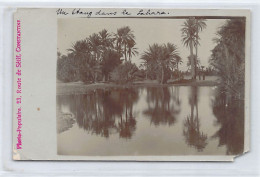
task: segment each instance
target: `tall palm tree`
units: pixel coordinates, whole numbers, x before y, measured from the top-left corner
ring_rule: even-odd
[[[77,66],[76,73],[79,80],[79,75],[81,67],[81,62],[89,62],[90,47],[89,46],[86,40],[81,40],[72,44],[72,47],[66,50],[71,53],[69,55],[75,60],[76,68]]]
[[[103,49],[101,50],[105,50],[109,48],[113,48],[113,39],[110,33],[107,33],[109,32],[105,29],[104,29],[98,33],[99,35],[100,45],[101,45]]]
[[[162,52],[163,50],[162,56],[159,61],[161,63],[162,71],[162,76],[161,80],[162,79],[161,83],[165,82],[164,81],[164,68],[167,69],[167,68],[170,69],[170,68],[173,69],[175,68],[176,60],[176,59],[180,59],[179,53],[177,49],[177,46],[171,43],[167,43],[162,46]]]
[[[196,22],[194,18],[189,18],[184,22],[183,27],[181,30],[182,34],[182,41],[184,45],[184,46],[189,47],[190,51],[191,61],[191,73],[192,79],[195,79],[195,64],[194,60],[193,47],[196,46],[196,41],[197,43],[196,36]]]
[[[154,44],[149,46],[148,50],[145,51],[141,57],[141,58],[146,64],[148,70],[148,66],[152,67],[155,69],[160,71],[160,76],[161,76],[160,80],[162,85],[165,81],[165,77],[164,76],[166,69],[173,68],[175,63],[175,59],[178,58],[180,58],[176,45],[169,43],[162,45]]]
[[[227,20],[225,24],[219,28],[218,33],[217,31],[218,38],[213,40],[217,43],[215,48],[212,51],[211,59],[210,61],[211,65],[215,68],[218,74],[222,81],[223,91],[226,95],[227,102],[230,98],[243,99],[244,96],[245,74],[245,19],[230,19],[232,20]]]
[[[73,53],[75,58],[73,59],[79,60],[84,57],[85,54],[90,52],[90,49],[88,44],[86,40],[82,40],[78,41],[72,44],[71,48],[67,49],[68,52]]]
[[[134,56],[138,55],[138,52],[136,47],[134,47],[136,43],[135,42],[134,40],[130,40],[127,45],[127,52],[129,61],[131,61],[132,56]]]
[[[197,74],[197,69],[198,53],[199,37],[199,32],[200,32],[204,29],[205,29],[207,25],[206,25],[205,21],[207,20],[204,19],[197,19],[195,20],[196,30],[196,41],[195,50],[196,48],[195,52],[196,50],[195,57],[195,64],[194,62],[195,66],[195,78]]]
[[[100,60],[101,48],[101,43],[100,36],[96,33],[94,33],[88,37],[87,40],[88,43],[90,47],[93,54],[94,58],[96,61]]]
[[[95,67],[94,65],[95,74],[94,78],[94,82],[96,82],[98,74],[98,73],[102,72],[100,71],[101,65],[100,67],[101,57],[100,59],[102,49],[100,37],[97,33],[93,33],[95,34],[90,35],[87,40],[91,50],[93,58],[96,63]]]
[[[158,44],[156,43],[152,45],[149,45],[149,47],[141,56],[142,61],[143,59],[143,63],[146,67],[146,77],[149,75],[147,74],[153,70],[158,70],[157,59],[158,58],[160,54],[161,46]]]
[[[129,43],[134,44],[135,44],[135,37],[132,30],[131,30],[129,26],[127,26],[117,29],[117,33],[115,34],[114,34],[116,42],[116,46],[117,50],[119,53],[123,53],[125,60],[126,62],[127,60],[127,52]]]

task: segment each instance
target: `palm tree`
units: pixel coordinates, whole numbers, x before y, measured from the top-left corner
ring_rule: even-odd
[[[176,45],[169,43],[162,45],[154,44],[150,46],[149,47],[144,53],[141,57],[141,58],[147,66],[147,70],[148,68],[148,66],[152,68],[158,70],[159,68],[161,77],[160,79],[162,85],[165,81],[165,77],[164,76],[166,69],[172,68],[174,67],[176,58],[180,58]]]
[[[149,48],[142,54],[141,58],[143,61],[143,63],[146,67],[146,78],[148,74],[148,73],[154,70],[158,70],[157,60],[160,54],[161,46],[158,44],[156,43],[152,45],[149,45]]]
[[[194,60],[193,47],[196,46],[197,41],[196,38],[196,22],[194,18],[189,18],[184,22],[183,27],[181,30],[182,32],[182,41],[184,45],[185,46],[190,48],[190,56],[192,57],[191,60],[191,73],[192,79],[196,79],[195,74],[195,64]]]
[[[176,59],[180,59],[179,53],[177,49],[177,46],[171,43],[167,43],[165,46],[165,43],[162,47],[163,51],[162,55],[164,56],[160,57],[160,60],[159,60],[161,64],[160,63],[162,70],[162,74],[161,83],[165,82],[164,81],[164,67],[165,69],[170,68],[174,69],[176,63]]]
[[[193,55],[193,57],[188,56],[187,66],[190,67],[191,65],[191,58],[195,58],[197,56]],[[197,68],[201,67],[200,66],[200,60],[201,59],[197,58],[196,65]]]
[[[79,60],[84,57],[85,54],[90,52],[90,49],[88,44],[86,40],[82,40],[78,41],[74,43],[73,43],[71,48],[67,49],[67,51],[74,54],[74,59]]]
[[[198,57],[198,53],[199,37],[199,32],[206,28],[206,26],[207,26],[205,22],[207,20],[203,19],[197,19],[195,20],[196,30],[196,41],[195,50],[196,48],[195,52],[196,50],[195,57],[195,61],[194,65],[197,66]],[[195,67],[195,77],[196,79],[197,71],[197,67]]]
[[[126,26],[118,29],[116,34],[114,34],[116,42],[116,46],[117,50],[119,53],[123,53],[123,54],[126,62],[127,60],[127,51],[130,43],[131,44],[135,44],[135,37],[132,30],[131,30],[129,26]],[[123,50],[122,48],[123,46]]]
[[[105,29],[104,29],[98,33],[99,35],[100,45],[101,45],[103,49],[101,50],[105,50],[109,48],[113,48],[113,38],[112,38],[110,33],[107,33],[109,32]]]
[[[102,67],[101,66],[103,77],[103,81],[107,81],[105,80],[109,78],[109,73],[111,73],[117,66],[121,64],[120,55],[121,54],[118,54],[115,50],[111,49],[108,49],[103,52],[101,65]]]
[[[135,42],[134,40],[130,40],[127,45],[127,52],[129,61],[131,61],[132,56],[134,56],[138,55],[138,52],[136,47],[134,47],[136,43]]]
[[[100,57],[102,49],[100,37],[98,34],[94,33],[95,34],[90,35],[87,40],[89,45],[94,59],[96,63],[96,65],[94,67],[95,73],[94,82],[96,82],[98,74],[99,72],[100,74],[100,65],[101,59]]]
[[[88,37],[87,40],[92,52],[93,52],[94,59],[97,61],[101,60],[100,59],[101,47],[101,41],[100,36],[96,33],[94,33]]]
[[[226,99],[229,100],[229,98],[243,99],[244,96],[245,74],[245,19],[230,19],[232,20],[227,20],[225,24],[219,28],[217,34],[220,38],[214,39],[216,43],[216,47],[212,50],[211,60],[210,61],[211,65],[215,68],[218,74],[222,81],[223,92],[227,95]]]
[[[69,49],[66,50],[71,53],[68,55],[72,56],[72,57],[75,61],[75,63],[77,67],[76,72],[78,78],[78,80],[80,76],[79,75],[81,67],[80,63],[83,62],[90,62],[87,60],[91,59],[89,58],[90,50],[89,46],[86,40],[81,40],[79,41],[78,41],[72,44],[72,47]]]

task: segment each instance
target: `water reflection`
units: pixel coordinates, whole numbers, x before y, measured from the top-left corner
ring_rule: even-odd
[[[176,104],[179,105],[180,103],[173,93],[174,93],[173,90],[169,91],[171,90],[167,87],[163,87],[165,88],[147,88],[147,97],[148,109],[144,111],[144,114],[148,116],[153,124],[156,126],[163,124],[173,125],[174,124],[176,120],[176,115],[181,111],[177,108],[175,108]]]
[[[191,88],[189,99],[189,103],[191,108],[191,112],[190,115],[188,115],[184,122],[184,125],[183,134],[185,137],[186,143],[191,146],[195,147],[198,151],[202,151],[206,146],[208,144],[207,141],[207,135],[203,133],[200,129],[200,120],[198,110],[198,88],[193,86]],[[195,107],[195,111],[194,109]]]
[[[132,111],[133,109],[133,105],[138,99],[138,91],[133,89],[123,89],[111,91],[112,90],[104,90],[100,89],[88,94],[82,95],[77,95],[63,96],[58,99],[58,105],[60,101],[61,103],[69,104],[70,110],[76,117],[76,121],[79,127],[82,128],[88,132],[108,138],[110,134],[119,132],[120,137],[129,138],[131,137],[135,129],[136,121]]]
[[[98,89],[87,94],[75,95],[63,95],[57,96],[57,127],[59,146],[62,149],[70,147],[71,154],[75,156],[78,142],[84,143],[85,147],[82,153],[91,154],[95,151],[97,154],[105,151],[92,150],[88,149],[88,141],[84,141],[85,138],[90,138],[92,142],[101,143],[105,148],[110,148],[109,153],[114,152],[115,156],[117,151],[124,151],[124,155],[129,155],[137,153],[149,155],[194,154],[238,154],[243,152],[244,140],[244,112],[243,103],[236,101],[232,101],[232,104],[226,105],[227,100],[225,95],[211,87],[175,87],[170,87],[129,88],[105,90],[107,89]],[[127,144],[120,141],[128,139]]]
[[[243,101],[233,100],[228,100],[226,99],[226,95],[219,91],[218,92],[217,90],[215,99],[212,104],[213,112],[216,118],[216,124],[221,125],[221,128],[211,137],[214,138],[218,138],[219,140],[219,146],[223,146],[224,144],[227,148],[226,149],[226,154],[229,155],[234,155],[242,153],[244,149],[244,103]],[[231,102],[231,105],[226,103]]]

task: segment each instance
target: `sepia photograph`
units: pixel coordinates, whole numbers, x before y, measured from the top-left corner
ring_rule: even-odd
[[[180,16],[182,17],[151,18],[57,18],[57,57],[56,90],[56,108],[57,154],[71,156],[164,156],[203,155],[212,156],[239,155],[244,152],[245,116],[245,48],[246,18],[230,16]]]

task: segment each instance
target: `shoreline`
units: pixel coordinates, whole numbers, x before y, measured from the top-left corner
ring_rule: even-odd
[[[97,89],[101,89],[120,88],[128,88],[147,87],[160,87],[179,86],[200,86],[198,87],[207,86],[218,86],[220,83],[216,81],[208,80],[198,80],[194,81],[190,81],[182,83],[169,83],[165,84],[155,83],[137,82],[135,83],[122,85],[113,83],[100,83],[90,84],[86,84],[82,82],[72,82],[68,83],[58,82],[56,84],[56,95],[61,95],[80,94],[85,94],[89,92],[94,91]]]

